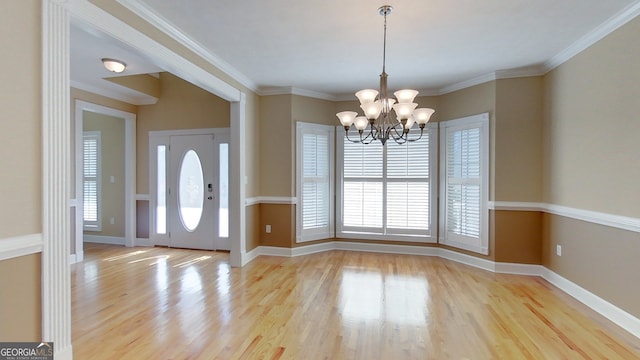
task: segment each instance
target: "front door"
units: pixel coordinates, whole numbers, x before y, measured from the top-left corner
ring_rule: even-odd
[[[218,217],[216,186],[217,180],[216,158],[217,152],[213,134],[205,135],[185,135],[171,136],[170,140],[169,177],[169,184],[167,193],[168,201],[167,214],[169,226],[169,245],[173,247],[214,250],[216,246],[216,225]]]
[[[209,134],[205,135],[183,135],[171,136],[169,150],[169,183],[167,194],[168,200],[169,246],[183,248],[213,250],[229,250],[229,198],[228,194],[229,182],[229,143],[227,134]]]

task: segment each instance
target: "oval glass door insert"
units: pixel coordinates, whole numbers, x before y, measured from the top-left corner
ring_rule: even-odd
[[[178,185],[179,191],[179,197],[178,201],[180,217],[183,225],[187,231],[191,232],[195,230],[200,222],[202,216],[204,199],[204,184],[202,164],[197,154],[194,150],[189,150],[183,158],[179,173],[179,181]]]

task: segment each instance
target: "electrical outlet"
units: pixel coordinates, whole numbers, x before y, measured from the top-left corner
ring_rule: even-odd
[[[265,231],[267,232],[265,233],[271,233],[271,225],[266,225]]]
[[[562,247],[561,245],[557,245],[556,248],[556,255],[558,256],[562,256]]]
[[[115,220],[114,217],[111,217],[110,220],[110,224],[113,225],[115,224]]]

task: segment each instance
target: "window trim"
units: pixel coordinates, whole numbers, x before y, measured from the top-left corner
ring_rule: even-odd
[[[489,129],[490,124],[489,113],[480,114],[452,120],[440,122],[440,183],[439,232],[439,237],[438,242],[445,245],[486,255],[489,255],[489,213],[488,209],[490,160],[489,155],[490,142]],[[447,131],[453,128],[460,129],[480,128],[480,222],[480,235],[474,243],[463,242],[458,240],[449,238],[446,231],[447,219],[447,200],[446,196],[447,180],[447,164],[446,160],[447,154]]]
[[[423,136],[429,137],[429,151],[430,155],[429,164],[429,219],[430,225],[427,235],[417,234],[410,230],[398,229],[398,232],[391,234],[383,234],[379,233],[377,228],[360,228],[360,232],[349,227],[343,227],[343,190],[344,176],[343,171],[340,167],[336,171],[336,204],[335,208],[336,216],[336,236],[340,238],[383,241],[415,242],[416,243],[438,243],[438,236],[438,155],[438,123],[427,123]],[[344,148],[342,145],[345,137],[344,128],[341,126],[337,126],[336,153],[336,166],[342,167],[344,162]],[[383,205],[383,222],[382,231],[386,231],[386,205]],[[386,166],[381,179],[383,183],[389,181],[386,177]],[[382,146],[377,141],[371,144],[361,146]],[[386,160],[386,147],[383,156]],[[391,183],[396,180],[390,180]]]
[[[299,121],[296,124],[296,230],[296,243],[325,239],[335,237],[335,137],[335,133],[334,126],[303,122]],[[304,166],[303,162],[304,158],[303,139],[304,134],[309,132],[314,133],[326,133],[328,140],[328,176],[327,181],[329,188],[329,198],[328,207],[329,225],[325,227],[308,230],[303,229],[303,172]]]
[[[83,231],[100,232],[102,231],[102,155],[101,131],[83,131],[82,138],[82,152],[83,156],[82,165],[82,190],[83,212],[82,216],[83,224]],[[96,186],[96,221],[89,221],[84,218],[84,212],[87,208],[86,203],[87,200],[84,191],[84,187],[87,181],[87,178],[84,171],[84,144],[85,140],[91,138],[96,139],[96,174],[95,178]]]

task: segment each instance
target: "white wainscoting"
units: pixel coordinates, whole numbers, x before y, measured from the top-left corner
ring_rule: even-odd
[[[43,246],[43,237],[41,233],[33,234],[11,237],[0,239],[0,261],[17,257],[38,253],[42,252]]]
[[[253,197],[245,199],[245,206],[249,206],[259,204],[297,204],[297,198],[295,197],[268,196],[261,196],[259,197]]]
[[[597,224],[635,232],[640,232],[640,218],[636,218],[594,211],[575,208],[559,205],[543,203],[525,202],[511,202],[495,201],[489,203],[489,209],[494,210],[529,211],[537,211],[570,218]]]

